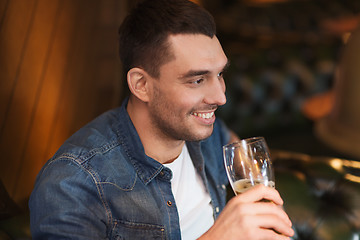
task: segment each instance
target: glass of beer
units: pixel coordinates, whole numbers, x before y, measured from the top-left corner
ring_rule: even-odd
[[[274,173],[267,144],[263,137],[254,137],[252,138],[244,139],[240,141],[223,146],[223,153],[226,171],[231,185],[236,195],[242,193],[253,186],[260,184],[274,188],[275,184]]]

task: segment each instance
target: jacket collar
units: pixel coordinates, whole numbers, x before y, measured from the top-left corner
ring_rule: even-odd
[[[147,184],[159,174],[162,170],[164,168],[162,164],[146,155],[145,151],[139,136],[130,118],[126,109],[128,101],[127,97],[123,102],[119,114],[119,126],[117,127],[120,144],[121,144],[128,158],[133,165],[139,178],[146,184]]]
[[[125,151],[128,158],[133,165],[135,170],[137,174],[144,184],[148,184],[153,179],[164,169],[164,165],[163,165],[154,159],[146,155],[145,151],[139,136],[134,126],[126,109],[128,101],[127,97],[123,102],[121,108],[120,106],[119,119],[120,119],[117,133],[118,134],[120,143]],[[186,142],[190,155],[193,160],[194,164],[195,168],[199,171],[203,171],[204,166],[204,162],[203,157],[200,150],[201,146],[201,142]],[[170,180],[172,174],[166,173],[166,174]],[[198,161],[194,161],[194,159]]]

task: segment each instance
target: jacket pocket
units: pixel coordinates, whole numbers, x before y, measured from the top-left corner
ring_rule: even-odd
[[[113,240],[142,240],[147,239],[160,240],[164,240],[166,239],[165,234],[165,226],[151,224],[141,223],[130,222],[121,220],[115,220],[114,222],[114,226],[112,231],[111,238]]]

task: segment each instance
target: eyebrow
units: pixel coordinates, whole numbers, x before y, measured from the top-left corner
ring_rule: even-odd
[[[208,74],[211,72],[208,70],[191,70],[189,71],[183,75],[180,76],[181,79],[190,78],[195,76],[199,76]],[[229,67],[230,63],[229,59],[223,68],[222,71],[224,71]]]
[[[181,79],[190,78],[195,76],[199,76],[208,74],[211,72],[207,70],[191,70],[189,71],[180,77]]]

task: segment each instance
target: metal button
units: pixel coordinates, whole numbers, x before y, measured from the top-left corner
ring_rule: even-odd
[[[172,206],[172,202],[171,201],[167,201],[167,205],[170,206]]]
[[[219,211],[219,207],[216,207],[215,210],[217,214]]]

